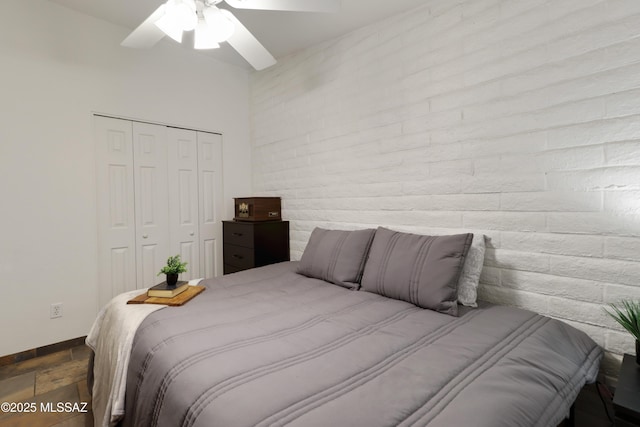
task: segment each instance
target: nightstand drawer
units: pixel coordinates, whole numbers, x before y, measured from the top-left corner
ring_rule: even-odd
[[[223,240],[225,244],[230,244],[250,248],[254,248],[254,228],[251,224],[235,223],[227,222],[229,223],[224,223],[223,230]]]
[[[225,263],[224,266],[224,274],[229,274],[237,272],[246,270],[246,268],[243,268],[235,266],[228,264]]]
[[[223,253],[224,263],[229,265],[245,269],[252,268],[255,266],[254,250],[252,248],[248,248],[240,246],[228,244],[225,243]]]

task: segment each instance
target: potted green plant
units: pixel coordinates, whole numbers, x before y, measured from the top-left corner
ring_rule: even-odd
[[[636,354],[636,363],[640,365],[640,302],[638,302],[627,300],[622,300],[619,307],[613,304],[610,304],[611,311],[605,309],[605,311],[635,338]]]
[[[187,271],[186,266],[188,262],[181,262],[180,255],[176,255],[168,257],[167,263],[160,271],[157,275],[165,274],[168,287],[169,286],[175,286],[178,280],[178,275]]]

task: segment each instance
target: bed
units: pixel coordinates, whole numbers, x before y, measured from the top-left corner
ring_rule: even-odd
[[[123,426],[417,426],[556,426],[565,418],[582,385],[595,381],[603,351],[586,334],[560,321],[517,308],[487,304],[459,305],[457,288],[472,246],[473,235],[441,236],[420,236],[383,229],[342,232],[316,229],[313,233],[301,261],[276,264],[201,282],[208,289],[183,307],[169,307],[148,313],[137,328],[131,347],[127,370],[124,410],[115,420]]]

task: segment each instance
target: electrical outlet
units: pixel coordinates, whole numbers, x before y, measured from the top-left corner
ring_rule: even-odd
[[[50,309],[50,319],[62,317],[63,313],[63,304],[61,303],[54,303],[56,304],[51,304]]]

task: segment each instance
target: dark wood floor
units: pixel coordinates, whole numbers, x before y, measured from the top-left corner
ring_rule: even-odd
[[[0,367],[0,402],[11,402],[31,407],[35,404],[36,413],[17,412],[7,413],[0,410],[0,427],[92,427],[91,398],[87,390],[86,377],[90,350],[83,345],[66,350],[5,366]],[[610,427],[603,404],[599,397],[595,385],[588,385],[583,390],[576,401],[576,427]],[[72,411],[55,412],[48,410],[43,411],[50,402],[54,408],[59,402],[68,404]],[[82,409],[84,403],[88,412],[78,412],[73,409]],[[612,410],[609,402],[608,409]]]
[[[0,427],[51,427],[78,427],[93,426],[93,416],[91,412],[91,398],[87,388],[86,379],[90,350],[83,345],[9,365],[0,367],[0,405],[4,402],[13,403],[13,408],[7,413],[4,407],[0,408]],[[57,406],[62,402],[62,407]]]

